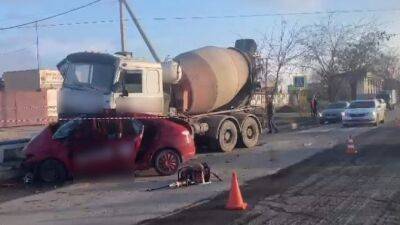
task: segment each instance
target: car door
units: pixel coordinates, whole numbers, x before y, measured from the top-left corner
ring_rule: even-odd
[[[114,120],[109,126],[111,129],[111,138],[110,143],[113,147],[113,151],[114,159],[113,164],[120,169],[134,169],[135,163],[141,143],[143,135],[143,125],[139,121],[132,119],[122,119],[120,120]],[[117,130],[118,134],[112,134],[112,130]]]
[[[112,160],[112,146],[108,141],[106,133],[99,129],[98,122],[97,120],[83,120],[82,124],[73,133],[68,146],[72,158],[72,162],[74,170],[74,173],[81,174],[103,173],[110,169],[110,163]]]
[[[164,96],[162,86],[162,79],[161,72],[156,69],[140,68],[130,69],[132,70],[121,70],[118,83],[115,87],[116,98],[115,101],[117,111],[122,112],[134,112],[145,113],[162,114],[164,107]]]

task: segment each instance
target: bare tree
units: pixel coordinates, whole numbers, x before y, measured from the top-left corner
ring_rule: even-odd
[[[400,80],[400,58],[398,53],[394,50],[388,50],[386,51],[381,53],[377,59],[376,60],[374,71],[379,75],[385,79],[395,79]]]
[[[384,51],[384,43],[390,40],[392,35],[373,27],[369,25],[370,29],[364,33],[360,34],[360,37],[355,40],[355,41],[347,43],[345,48],[340,52],[340,57],[339,61],[341,65],[341,69],[346,72],[353,72],[363,70],[376,72],[378,75],[384,75],[380,73],[384,72],[382,67],[389,66],[384,64],[393,63],[394,57],[387,55]]]
[[[264,85],[267,86],[267,82],[271,82],[274,84],[272,94],[273,99],[278,91],[278,86],[282,76],[290,70],[292,63],[299,59],[302,55],[301,47],[299,38],[302,31],[303,30],[296,25],[289,27],[286,21],[282,20],[280,25],[280,29],[279,33],[271,32],[268,34],[263,35],[261,42],[260,49],[261,54],[263,58],[263,62],[264,66],[262,76],[262,80],[265,82]]]
[[[350,25],[338,24],[334,22],[331,16],[327,20],[323,20],[319,23],[309,26],[305,28],[304,36],[301,40],[306,52],[304,55],[304,67],[311,69],[320,77],[320,81],[327,92],[328,97],[330,101],[334,100],[337,93],[339,83],[333,76],[340,72],[341,68],[339,59],[341,53],[348,43],[357,36],[357,32],[361,27],[357,25]]]

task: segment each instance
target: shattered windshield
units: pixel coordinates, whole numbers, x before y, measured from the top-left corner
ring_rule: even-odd
[[[76,87],[77,86],[90,88],[98,90],[104,93],[110,93],[114,77],[114,65],[100,64],[78,63],[70,63],[66,71],[64,85]]]

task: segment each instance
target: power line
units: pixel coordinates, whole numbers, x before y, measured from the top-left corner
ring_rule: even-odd
[[[34,47],[33,43],[31,46],[28,46],[21,48],[9,51],[4,52],[0,52],[0,56],[5,55],[16,53],[24,51],[30,50],[33,45]]]
[[[29,25],[34,24],[51,19],[67,14],[72,12],[91,6],[103,0],[96,0],[94,1],[93,1],[84,5],[79,6],[75,8],[53,15],[40,19],[33,21],[7,27],[0,28],[0,30],[7,30],[22,27]]]
[[[369,9],[361,10],[363,9],[343,10],[317,11],[303,12],[279,13],[252,14],[229,15],[213,16],[199,16],[177,17],[157,17],[147,18],[148,19],[156,21],[181,20],[193,20],[216,19],[223,19],[246,18],[264,17],[285,16],[301,16],[320,15],[329,14],[327,15],[338,14],[350,14],[384,12],[400,12],[400,8],[395,8],[393,9]],[[68,22],[49,24],[42,24],[37,27],[45,27],[49,28],[51,27],[66,26],[83,25],[100,24],[113,23],[120,22],[119,19],[104,19],[102,20],[82,21],[72,22]],[[22,25],[13,28],[35,28],[35,26],[28,26]],[[137,18],[140,20],[144,20],[145,18]],[[129,21],[126,18],[125,21]]]

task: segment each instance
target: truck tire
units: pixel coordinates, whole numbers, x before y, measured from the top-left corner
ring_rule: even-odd
[[[221,125],[219,129],[217,139],[213,144],[212,149],[217,150],[224,152],[231,152],[235,147],[237,143],[238,136],[238,132],[236,127],[234,123],[233,122],[229,120],[225,120]]]
[[[241,141],[244,147],[250,148],[256,146],[258,143],[260,132],[258,125],[255,119],[251,117],[247,117],[243,123],[243,124],[241,132]]]
[[[158,152],[155,157],[154,164],[155,169],[159,175],[163,176],[167,176],[175,174],[178,170],[181,162],[180,157],[180,155],[175,151],[171,149],[163,149]]]
[[[40,164],[38,170],[38,175],[41,180],[47,183],[62,183],[66,180],[67,176],[67,172],[64,165],[60,162],[54,159],[47,159]]]

